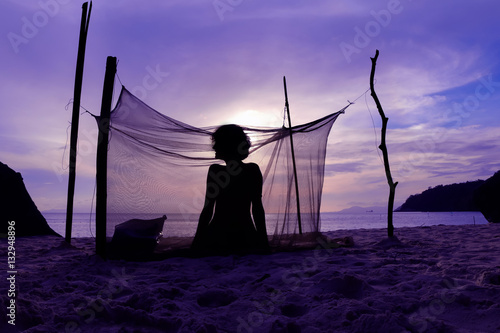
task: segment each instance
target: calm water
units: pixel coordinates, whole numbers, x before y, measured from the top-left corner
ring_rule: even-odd
[[[395,228],[402,227],[408,227],[427,226],[443,224],[448,225],[481,224],[486,224],[488,223],[484,217],[480,212],[441,212],[437,213],[415,212],[394,212],[394,224]],[[343,229],[362,229],[385,228],[387,225],[387,214],[371,213],[356,214],[334,213],[321,213],[321,231],[331,231]],[[163,233],[166,237],[170,234],[174,234],[178,236],[189,236],[194,234],[197,224],[198,215],[192,214],[187,217],[175,216],[170,216],[166,222]],[[95,236],[95,218],[89,214],[74,214],[72,233],[72,237],[90,237]],[[66,218],[64,213],[43,213],[49,225],[57,232],[62,235],[65,235],[65,222]],[[149,218],[155,218],[160,216],[153,215]],[[268,219],[272,218],[272,214],[269,214]]]

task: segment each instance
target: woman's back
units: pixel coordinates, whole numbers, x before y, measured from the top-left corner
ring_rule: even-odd
[[[261,196],[261,189],[258,188],[260,170],[256,164],[252,163],[248,164],[242,163],[238,163],[237,167],[217,165],[212,165],[210,169],[213,173],[209,174],[209,178],[213,178],[211,187],[214,188],[214,192],[216,203],[214,215],[211,224],[216,224],[231,229],[248,229],[249,223],[253,228],[253,223],[250,212],[252,200]]]

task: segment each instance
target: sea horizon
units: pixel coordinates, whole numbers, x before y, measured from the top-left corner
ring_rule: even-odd
[[[393,212],[393,222],[395,229],[402,227],[415,227],[441,225],[489,224],[482,213],[477,211],[469,211],[465,212]],[[358,213],[340,212],[320,212],[320,231],[325,232],[341,230],[370,229],[387,228],[387,213],[371,212]],[[163,232],[164,237],[173,236],[189,236],[194,234],[197,225],[199,214],[170,214],[165,224]],[[73,220],[72,237],[76,238],[91,237],[95,237],[95,213],[73,213]],[[65,235],[66,214],[61,212],[57,213],[45,212],[41,214],[46,218],[47,222],[52,229],[61,235]],[[136,218],[156,218],[161,217],[161,214],[148,214]],[[272,219],[274,214],[266,214],[268,219]],[[268,224],[268,233],[273,233]],[[124,221],[128,220],[124,217]]]

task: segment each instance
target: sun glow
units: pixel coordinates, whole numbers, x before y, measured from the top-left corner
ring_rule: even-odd
[[[246,110],[233,114],[228,120],[229,123],[233,123],[242,126],[270,127],[281,127],[282,123],[278,114],[268,114],[260,111],[254,110]]]

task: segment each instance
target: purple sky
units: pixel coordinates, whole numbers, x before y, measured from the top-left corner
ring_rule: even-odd
[[[216,125],[227,121],[250,125],[281,126],[283,103],[282,75],[286,75],[293,124],[310,121],[337,110],[364,93],[369,86],[370,57],[380,50],[376,76],[376,90],[389,119],[388,148],[394,179],[400,183],[396,191],[396,205],[400,205],[409,195],[437,185],[487,178],[500,168],[500,36],[498,32],[499,2],[493,0],[475,1],[356,1],[274,0],[109,1],[95,0],[88,37],[82,100],[82,106],[94,114],[99,114],[106,57],[112,55],[119,59],[118,76],[125,86],[152,107],[172,117],[196,126]],[[22,173],[28,190],[41,210],[64,209],[66,205],[69,125],[72,107],[67,105],[72,97],[82,2],[65,0],[7,0],[0,3],[1,50],[0,129],[0,161]],[[367,206],[387,204],[388,189],[381,159],[376,148],[380,139],[380,119],[371,97],[366,95],[357,100],[335,124],[330,135],[322,211],[335,211],[355,205]],[[97,131],[93,118],[84,113],[80,119],[80,134],[75,203],[76,211],[90,211],[95,179],[95,158]],[[121,87],[117,81],[115,101]]]

